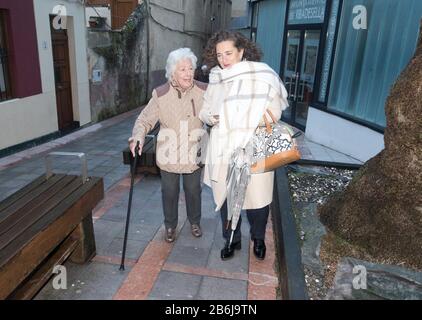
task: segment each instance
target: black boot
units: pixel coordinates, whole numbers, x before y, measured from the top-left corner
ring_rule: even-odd
[[[234,250],[240,250],[241,248],[241,243],[240,241],[233,243],[230,245],[229,246],[229,241],[227,241],[225,246],[221,251],[221,258],[222,260],[226,260],[232,258],[234,255]]]
[[[264,260],[266,252],[266,246],[264,240],[258,239],[254,239],[254,246],[253,251],[256,258],[260,260]]]

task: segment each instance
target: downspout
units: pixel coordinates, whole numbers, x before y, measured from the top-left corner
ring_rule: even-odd
[[[146,4],[146,8],[147,16],[146,24],[147,44],[147,64],[146,71],[147,75],[146,92],[147,100],[149,95],[150,79],[150,71],[149,73],[150,67],[150,29],[149,25],[150,21],[150,9],[149,0],[144,0]]]

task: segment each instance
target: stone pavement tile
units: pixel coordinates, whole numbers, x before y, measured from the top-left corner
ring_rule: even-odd
[[[148,299],[177,300],[190,300],[195,299],[198,293],[201,282],[201,276],[179,273],[170,272],[166,271],[161,271],[156,281],[152,290],[148,296]]]
[[[67,289],[63,289],[57,290],[53,288],[53,281],[54,277],[51,279],[34,299],[39,300],[110,300],[118,289],[125,278],[131,269],[128,265],[125,271],[119,271],[116,265],[93,262],[81,265],[68,262],[65,265],[67,273]]]
[[[0,182],[0,187],[2,188],[6,188],[19,189],[23,187],[28,184],[29,184],[30,181],[17,179],[12,178],[12,179]]]
[[[127,208],[118,206],[115,206],[111,208],[101,217],[101,219],[106,220],[118,222],[126,221],[127,213]],[[130,213],[133,214],[133,211]]]
[[[244,244],[242,242],[242,249],[235,252],[234,257],[230,259],[225,261],[221,260],[221,251],[222,247],[218,249],[212,249],[210,253],[209,258],[207,265],[207,268],[218,270],[226,272],[239,273],[243,273],[248,272],[249,252],[247,248],[244,248]]]
[[[209,249],[212,245],[217,224],[215,220],[207,219],[201,219],[201,228],[203,233],[201,237],[197,238],[192,235],[191,230],[191,226],[189,222],[185,223],[180,233],[178,240],[175,245],[177,247],[185,247],[189,246],[198,248]]]
[[[235,250],[234,257],[230,259],[225,261],[221,260],[221,249],[225,246],[225,241],[221,234],[221,221],[216,231],[214,240],[207,265],[208,268],[220,270],[226,272],[242,272],[240,273],[248,272],[249,258],[249,235],[245,236],[245,232],[242,232],[242,236],[241,240],[242,246],[241,250]],[[248,222],[242,221],[242,227]]]
[[[125,258],[137,260],[139,258],[148,244],[148,241],[140,241],[127,239]],[[123,248],[124,238],[115,238],[104,252],[103,256],[121,257]]]
[[[111,243],[121,232],[125,226],[124,222],[116,222],[100,219],[93,223],[94,229],[94,233],[96,244],[97,254],[104,255],[104,253],[107,249]]]
[[[212,277],[203,277],[198,296],[194,299],[203,300],[247,300],[247,281],[230,279],[224,279]]]
[[[21,175],[15,178],[18,179],[22,180],[31,181],[37,179],[40,175],[41,174],[35,173],[26,173],[22,175]]]
[[[143,209],[138,209],[133,211],[133,221],[131,216],[131,220],[135,223],[136,223],[154,226],[155,227],[161,225],[164,221],[164,217],[162,209],[152,210],[151,211],[148,207]],[[179,212],[179,224],[180,222],[180,210]]]
[[[26,173],[30,172],[33,168],[28,166],[21,165],[17,165],[6,169],[4,172],[8,172],[11,175],[16,176],[22,173]]]
[[[109,166],[105,166],[102,164],[101,164],[92,169],[89,169],[88,172],[91,176],[92,175],[96,176],[94,175],[100,174],[102,176],[106,175],[108,173],[113,170],[113,167]]]
[[[128,234],[127,238],[131,240],[144,241],[150,241],[153,239],[155,234],[157,233],[160,226],[155,226],[144,224],[137,223],[133,223],[131,222],[129,226]],[[123,239],[124,237],[125,230],[123,228],[120,233],[117,236],[117,238]]]
[[[5,199],[20,189],[20,188],[7,188],[0,187],[0,201],[4,200]]]
[[[183,264],[187,266],[202,267],[206,267],[207,263],[210,252],[210,248],[203,248],[195,246],[183,246],[177,245],[177,238],[176,243],[171,253],[167,260],[168,263],[172,263]],[[196,240],[192,240],[192,243]]]

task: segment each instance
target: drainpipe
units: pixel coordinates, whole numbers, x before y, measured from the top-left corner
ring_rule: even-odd
[[[147,42],[147,66],[146,71],[147,75],[146,92],[147,99],[148,101],[150,82],[150,71],[149,73],[150,67],[150,29],[149,25],[150,21],[150,7],[149,0],[144,0],[146,4],[147,16],[146,26]]]

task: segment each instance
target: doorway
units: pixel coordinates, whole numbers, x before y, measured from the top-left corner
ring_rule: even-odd
[[[59,130],[61,131],[65,131],[73,129],[77,127],[73,117],[72,94],[69,57],[68,37],[66,29],[55,29],[52,24],[52,22],[55,16],[50,16],[50,26],[52,38],[52,46],[55,84],[56,102],[57,109]]]
[[[284,57],[283,74],[283,79],[288,95],[289,107],[283,113],[283,119],[288,122],[304,130],[305,129],[309,106],[314,101],[315,91],[317,63],[320,50],[321,28],[316,29],[292,29],[287,31],[287,37]]]

